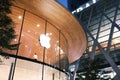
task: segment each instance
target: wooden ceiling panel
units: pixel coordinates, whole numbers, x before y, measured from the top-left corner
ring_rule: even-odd
[[[68,42],[68,53],[69,63],[72,63],[73,62],[82,56],[82,55],[85,50],[87,44],[86,35],[83,29],[82,28],[82,27],[72,14],[64,8],[54,0],[15,0],[14,5],[22,8],[45,19],[46,20],[50,23],[57,27],[65,36]]]

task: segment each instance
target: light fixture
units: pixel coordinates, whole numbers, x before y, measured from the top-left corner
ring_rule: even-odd
[[[35,25],[39,28],[40,26],[40,24]]]
[[[88,3],[86,3],[86,8],[90,6],[90,4]]]
[[[15,43],[17,40],[18,39],[14,39]]]
[[[96,3],[96,0],[93,0],[93,3]]]
[[[18,19],[22,19],[22,15],[21,17],[19,14]]]
[[[29,45],[25,45],[26,49],[28,46]]]
[[[30,31],[31,30],[26,31],[29,33]]]

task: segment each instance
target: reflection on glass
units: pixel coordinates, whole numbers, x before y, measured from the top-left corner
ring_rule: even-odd
[[[45,62],[48,63],[49,63],[55,66],[58,66],[59,60],[59,56],[58,58],[59,53],[57,53],[55,49],[57,45],[58,46],[59,46],[59,42],[57,44],[57,41],[59,41],[59,34],[59,30],[52,25],[53,24],[47,23],[46,34],[47,37],[48,35],[50,39],[51,40],[47,42],[50,44],[50,48],[47,48],[45,51]]]
[[[16,38],[11,42],[14,43],[20,43],[19,49],[18,51],[18,55],[21,56],[29,58],[34,59],[33,57],[35,53],[36,53],[38,57],[38,61],[43,61],[44,58],[45,63],[51,64],[58,67],[60,66],[60,60],[66,60],[62,58],[66,57],[67,51],[66,45],[67,45],[65,38],[62,36],[61,35],[60,31],[53,25],[48,22],[46,26],[45,27],[46,22],[47,21],[42,18],[38,17],[38,16],[26,11],[25,10],[25,14],[23,17],[24,10],[20,9],[16,7],[12,7],[12,15],[10,15],[15,23],[16,25],[16,29],[15,27],[17,38]],[[16,54],[16,51],[12,52],[14,51],[7,51],[9,52],[13,54]],[[22,26],[22,21],[24,21],[23,24]],[[20,42],[18,42],[19,40],[20,37]],[[21,38],[19,35],[21,34]],[[45,47],[45,52],[44,50]],[[21,33],[20,32],[21,29]],[[8,50],[4,50],[6,51]]]
[[[28,12],[26,12],[25,15],[23,27],[21,39],[20,43],[21,42],[19,50],[19,55],[22,56],[30,58],[32,58],[32,60],[35,53],[38,55],[38,59],[39,61],[43,61],[43,47],[40,46],[39,41],[39,35],[43,34],[45,31],[45,20],[44,20],[40,18],[35,15],[32,14]]]
[[[18,17],[20,14],[22,17],[23,13],[24,10],[20,9],[16,7],[11,7],[12,12],[13,13],[9,15],[12,19],[15,24],[14,28],[15,26],[14,30],[15,28],[15,35],[17,35],[16,38],[12,40],[11,44],[18,44],[19,42],[18,43],[20,32],[22,20],[19,20]],[[3,51],[7,53],[14,54],[16,54],[16,50],[14,50],[4,49]]]
[[[19,59],[18,58],[15,70],[14,79],[12,80],[41,80],[42,76],[42,66],[43,65],[32,62]]]
[[[9,59],[5,59],[4,57],[0,55],[0,58],[2,62],[0,62],[0,80],[8,80],[11,66],[14,61],[14,58],[9,57]]]
[[[60,34],[60,64],[59,64],[61,69],[65,69],[68,63],[67,52],[67,42],[63,34]]]
[[[67,58],[67,49],[66,45],[67,45],[65,38],[60,32],[56,27],[51,24],[47,22],[47,27],[45,32],[45,20],[29,12],[25,11],[25,16],[23,16],[24,10],[16,7],[12,7],[12,13],[13,14],[9,15],[13,20],[15,23],[15,29],[17,37],[11,42],[11,44],[15,44],[20,43],[19,49],[18,52],[18,56],[21,56],[29,58],[34,59],[34,54],[36,53],[38,57],[38,61],[43,61],[43,57],[45,62],[46,63],[51,64],[56,67],[63,68],[65,68],[65,65],[68,63]],[[41,80],[42,76],[42,68],[43,64],[39,64],[25,60],[17,59],[17,61],[15,67],[15,71],[13,80],[27,80],[25,79],[32,80]],[[0,64],[0,73],[3,73],[1,74],[0,75],[0,80],[8,80],[8,78],[10,71],[11,63],[15,63],[14,58],[11,58],[7,60],[6,59],[4,64]],[[67,76],[63,73],[59,74],[59,70],[55,70],[55,69],[45,65],[44,74],[44,80],[53,80],[54,77],[54,80],[60,80],[59,78],[62,74],[65,75],[61,77]],[[16,54],[17,51],[15,50],[3,50],[10,53],[11,54]],[[24,20],[23,24],[22,26],[22,22]],[[20,42],[18,42],[19,40],[20,38]],[[45,56],[42,55],[45,54]],[[21,38],[20,36],[21,34]],[[45,48],[45,52],[44,50]],[[61,65],[60,63],[61,61]]]

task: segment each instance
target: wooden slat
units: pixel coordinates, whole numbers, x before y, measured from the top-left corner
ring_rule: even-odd
[[[86,35],[83,29],[82,28],[82,27],[72,14],[67,10],[64,8],[54,0],[15,0],[14,5],[20,7],[29,11],[32,13],[33,13],[43,18],[49,22],[50,23],[57,27],[65,36],[68,41],[68,53],[69,63],[72,63],[73,62],[82,56],[82,55],[85,50],[87,44]]]

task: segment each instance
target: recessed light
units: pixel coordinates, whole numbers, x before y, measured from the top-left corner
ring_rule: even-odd
[[[25,47],[28,47],[26,44]]]
[[[22,19],[22,16],[18,16],[18,19]]]
[[[17,41],[17,39],[14,39],[14,41]]]
[[[26,31],[29,32],[30,32],[30,30]]]
[[[35,25],[39,28],[40,26],[40,24]]]

